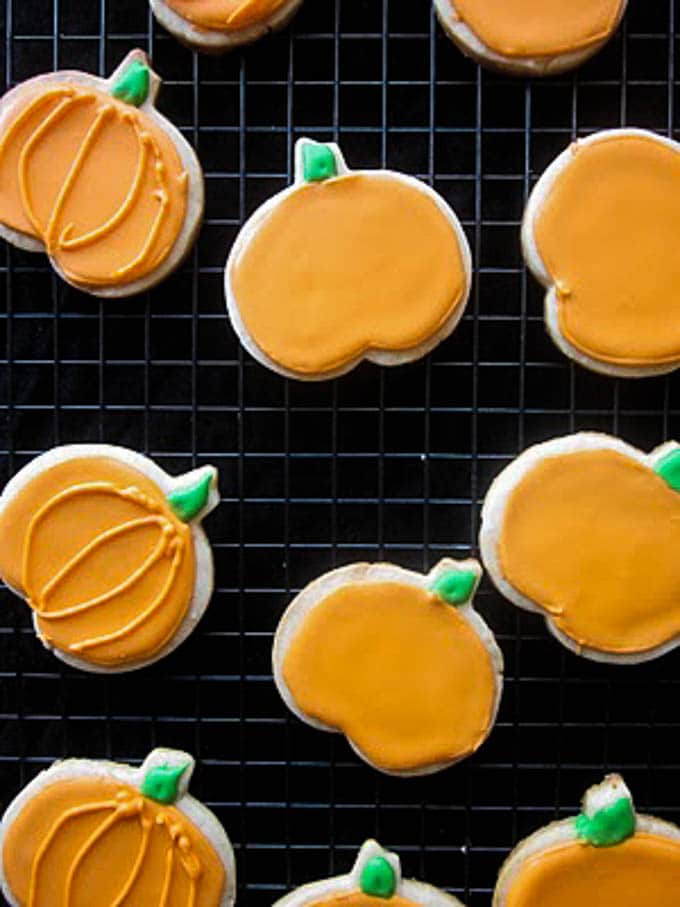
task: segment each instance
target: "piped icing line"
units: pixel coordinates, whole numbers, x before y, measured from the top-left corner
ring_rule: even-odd
[[[363,897],[384,902],[387,907],[392,903],[417,907],[464,907],[458,899],[428,884],[415,880],[403,878],[400,859],[398,855],[383,848],[377,841],[371,839],[364,842],[349,873],[304,885],[275,902],[274,907],[309,907],[320,904],[340,907],[343,903]]]
[[[153,901],[144,901],[151,907],[166,907],[172,901],[172,886],[178,871],[186,878],[186,907],[196,907],[200,884],[207,870],[190,836],[198,835],[208,844],[223,867],[224,881],[219,899],[206,901],[206,907],[234,907],[236,872],[233,850],[224,830],[212,812],[188,793],[188,785],[195,766],[193,758],[184,752],[160,748],[151,752],[139,768],[103,761],[71,759],[56,763],[33,779],[9,805],[0,823],[0,878],[3,893],[12,907],[36,907],[38,896],[44,891],[41,867],[59,833],[80,817],[102,813],[102,818],[79,845],[59,884],[63,884],[63,907],[71,907],[79,868],[94,850],[104,846],[105,833],[119,822],[134,822],[139,830],[139,841],[128,871],[112,903],[107,900],[107,907],[123,907],[140,876],[150,844],[151,835],[160,829],[166,840],[165,862],[172,862],[173,870],[166,886],[163,879],[158,880]],[[9,884],[6,850],[12,827],[35,797],[62,784],[80,780],[87,782],[106,782],[109,787],[120,784],[120,789],[105,799],[69,808],[47,828],[29,867],[28,900],[19,902]],[[49,885],[54,886],[55,878],[50,876]]]
[[[187,638],[209,603],[213,580],[212,554],[200,522],[220,501],[216,469],[211,466],[202,466],[182,476],[172,477],[141,454],[108,445],[71,445],[52,450],[32,460],[10,480],[0,497],[0,522],[5,510],[47,470],[73,460],[103,459],[116,461],[141,473],[157,487],[160,495],[157,501],[132,484],[113,488],[110,482],[81,482],[63,489],[53,498],[40,500],[38,507],[27,515],[26,532],[18,552],[17,575],[10,583],[16,594],[26,599],[32,610],[34,626],[41,641],[65,662],[79,668],[96,672],[133,670],[161,658]],[[141,507],[140,519],[153,518],[152,523],[136,523],[134,511],[122,524],[129,523],[121,532],[150,531],[148,525],[158,526],[159,539],[149,538],[151,558],[144,557],[133,572],[102,593],[66,603],[50,611],[50,598],[74,571],[82,571],[86,556],[71,556],[71,563],[57,565],[58,578],[40,579],[40,585],[33,579],[30,558],[29,524],[32,538],[42,522],[62,502],[83,493],[116,497]],[[132,634],[163,608],[173,577],[182,566],[188,546],[192,546],[195,569],[193,593],[183,617],[155,655],[119,663],[102,663],[98,655],[93,662],[85,655],[111,640],[108,630],[122,630],[123,636]],[[65,631],[56,629],[64,620],[104,606],[117,595],[133,589],[153,565],[165,559],[168,563],[168,572],[161,576],[152,601],[122,627],[102,627],[102,634],[83,633],[66,648],[56,644],[54,633],[61,640]],[[85,538],[91,554],[106,541],[98,540]],[[163,506],[168,507],[179,523],[160,512]]]
[[[638,664],[660,657],[672,651],[680,645],[680,636],[673,637],[659,646],[632,653],[606,651],[575,640],[560,629],[555,622],[562,612],[553,607],[548,608],[528,597],[515,587],[505,574],[499,554],[499,542],[509,500],[514,490],[544,461],[582,452],[614,452],[658,475],[674,490],[680,491],[680,444],[674,441],[667,441],[647,454],[617,438],[599,432],[580,432],[533,445],[522,452],[496,476],[485,497],[482,509],[479,545],[483,564],[494,584],[504,597],[519,608],[544,617],[549,631],[558,641],[572,652],[597,662],[615,664]]]

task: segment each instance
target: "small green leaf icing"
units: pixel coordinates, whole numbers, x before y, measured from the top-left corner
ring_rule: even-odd
[[[469,600],[474,590],[477,579],[477,573],[472,570],[451,570],[442,574],[434,583],[431,591],[450,604],[457,605],[463,604]]]
[[[397,879],[396,874],[391,864],[384,856],[374,856],[368,860],[361,871],[360,882],[361,891],[365,895],[378,898],[389,899],[394,895],[397,885]]]
[[[191,763],[188,762],[179,766],[161,765],[151,768],[147,773],[140,788],[142,795],[166,805],[174,804],[178,796],[180,779]]]
[[[111,94],[118,99],[139,108],[148,98],[150,84],[150,74],[148,66],[141,60],[135,58],[116,81],[111,89]]]
[[[178,518],[185,522],[190,522],[204,509],[208,501],[211,488],[216,475],[212,469],[206,469],[194,483],[180,486],[167,495],[167,500],[171,508]]]
[[[303,163],[303,174],[305,182],[319,182],[337,176],[337,162],[332,148],[328,145],[307,143],[303,145],[302,151]]]
[[[654,470],[673,490],[680,491],[680,448],[676,448],[660,459],[655,465]]]
[[[610,847],[621,843],[635,833],[636,821],[633,804],[627,796],[622,798],[596,812],[591,818],[583,813],[576,818],[575,826],[578,837],[585,840],[595,847]]]

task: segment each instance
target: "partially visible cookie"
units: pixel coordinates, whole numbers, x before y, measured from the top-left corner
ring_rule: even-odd
[[[269,32],[284,28],[301,6],[304,0],[150,0],[152,10],[159,22],[179,40],[198,50],[210,52],[221,52],[257,40]]]
[[[425,576],[390,564],[357,564],[334,570],[307,586],[292,602],[280,621],[274,640],[273,667],[276,686],[287,705],[299,718],[318,729],[343,733],[359,756],[381,772],[403,776],[434,773],[473,754],[491,733],[496,717],[502,689],[503,658],[492,633],[471,604],[482,572],[476,561],[443,560]]]
[[[213,589],[213,565],[210,547],[200,522],[219,502],[216,469],[207,465],[175,479],[147,457],[119,446],[86,444],[57,447],[31,461],[10,480],[0,497],[0,576],[32,609],[34,627],[43,644],[70,665],[94,672],[121,672],[143,667],[169,654],[193,631],[208,604]]]
[[[391,170],[349,170],[337,145],[300,139],[295,146],[295,183],[263,204],[244,225],[227,259],[224,288],[231,322],[245,348],[264,365],[285,376],[306,380],[324,380],[346,373],[364,359],[389,367],[419,359],[452,333],[463,315],[471,287],[471,254],[463,228],[447,202],[424,182]]]
[[[195,152],[176,127],[155,110],[155,101],[160,82],[141,49],[130,52],[108,80],[78,71],[60,71],[28,79],[4,95],[0,101],[0,236],[22,249],[47,252],[54,269],[70,284],[93,295],[113,298],[126,297],[149,288],[165,278],[179,265],[195,238],[202,219],[204,198],[202,171]]]
[[[349,874],[328,879],[306,885],[292,892],[275,903],[274,907],[463,907],[460,901],[451,895],[424,883],[402,878],[399,857],[386,851],[375,840],[368,840],[362,847],[352,870]]]
[[[680,886],[680,829],[665,821],[636,813],[627,787],[618,775],[611,775],[585,795],[582,812],[578,817],[553,823],[522,842],[512,853],[503,867],[495,891],[493,907],[607,907],[667,907],[675,903]]]
[[[40,773],[10,804],[1,820],[0,837],[2,891],[11,907],[116,907],[120,905],[215,907],[234,907],[236,878],[232,845],[215,815],[187,792],[195,761],[189,754],[175,750],[155,749],[139,768],[101,760],[67,759]]]
[[[517,606],[543,616],[551,633],[573,652],[596,661],[623,664],[644,662],[665,654],[680,644],[680,563],[676,554],[680,548],[680,446],[670,441],[647,455],[620,440],[603,434],[584,432],[544,442],[527,449],[500,473],[487,493],[482,510],[480,549],[489,576],[504,596]]]
[[[545,76],[559,73],[579,66],[598,51],[610,38],[618,26],[625,12],[628,0],[500,0],[434,0],[437,13],[443,28],[464,53],[484,65],[518,75]]]
[[[559,348],[574,361],[593,370],[616,377],[643,377],[670,372],[680,365],[680,265],[676,250],[680,216],[680,144],[643,129],[617,129],[603,131],[572,143],[546,170],[531,193],[523,221],[522,242],[527,265],[546,289],[545,318],[548,331]]]

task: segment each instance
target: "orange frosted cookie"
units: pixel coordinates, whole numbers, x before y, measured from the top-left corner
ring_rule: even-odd
[[[521,75],[544,76],[575,68],[597,52],[610,38],[618,26],[625,12],[627,0],[541,0],[434,0],[438,16],[445,30],[462,51],[484,65]]]
[[[676,903],[680,884],[680,829],[656,818],[636,814],[628,790],[620,777],[613,775],[586,793],[583,811],[577,818],[556,822],[531,836],[516,848],[505,863],[496,886],[493,907],[573,907],[577,905],[607,907],[670,907]]]
[[[582,365],[603,373],[626,378],[666,373],[680,366],[680,264],[675,239],[680,225],[680,145],[647,131],[626,129],[601,132],[572,144],[547,170],[532,192],[523,222],[523,245],[527,265],[546,288],[545,319],[550,335],[562,351]]]
[[[150,0],[151,7],[159,22],[181,41],[199,50],[219,52],[257,40],[269,32],[284,27],[302,5],[303,0]]]
[[[480,545],[485,566],[500,591],[517,606],[543,614],[551,632],[571,650],[594,660],[627,663],[649,660],[674,648],[680,639],[680,568],[676,554],[680,541],[680,446],[671,442],[646,455],[615,438],[593,433],[581,433],[540,444],[528,449],[495,479],[483,505]]]
[[[111,762],[71,759],[56,763],[38,775],[7,808],[1,824],[2,890],[12,907],[115,907],[121,905],[159,907],[233,907],[235,896],[235,867],[232,846],[215,815],[186,792],[195,762],[189,754],[173,750],[155,749],[139,769]]]
[[[357,564],[331,571],[305,588],[288,607],[276,631],[273,653],[274,680],[285,702],[297,716],[318,729],[343,733],[359,756],[377,769],[390,774],[406,776],[433,773],[459,761],[476,751],[492,730],[501,696],[503,660],[493,635],[471,604],[481,573],[477,562],[444,559],[426,576],[388,564]]]
[[[230,319],[244,346],[261,363],[286,376],[309,380],[326,379],[348,371],[364,358],[387,366],[420,359],[453,331],[463,313],[470,291],[471,265],[469,248],[458,219],[442,198],[422,182],[392,171],[348,171],[337,145],[301,140],[296,145],[296,177],[294,185],[269,200],[249,219],[236,240],[226,265],[226,294]]]
[[[203,177],[195,152],[176,128],[155,110],[154,102],[160,83],[142,50],[132,51],[108,80],[77,71],[60,71],[27,80],[6,94],[0,102],[0,235],[23,250],[47,252],[56,271],[73,286],[102,297],[125,297],[155,285],[178,266],[196,235],[203,213]]]
[[[31,606],[36,631],[43,644],[68,663],[90,671],[125,671],[144,666],[168,654],[192,632],[208,604],[213,588],[212,555],[199,521],[219,502],[215,468],[207,466],[175,479],[145,457],[123,448],[106,445],[75,445],[56,448],[30,462],[7,485],[0,499],[0,577]]]
[[[351,872],[347,874],[304,885],[276,902],[274,907],[464,907],[456,898],[422,882],[402,879],[399,856],[384,850],[375,840],[367,840],[362,847]]]

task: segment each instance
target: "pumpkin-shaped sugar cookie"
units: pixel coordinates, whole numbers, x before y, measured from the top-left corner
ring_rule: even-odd
[[[272,198],[254,213],[237,238],[226,264],[226,295],[231,322],[247,350],[263,364],[284,375],[307,380],[327,379],[347,372],[364,359],[384,365],[395,365],[421,358],[452,332],[462,315],[469,295],[471,270],[469,246],[456,215],[439,195],[420,181],[392,171],[349,171],[337,146],[300,139],[295,148],[295,184]]]
[[[169,907],[233,907],[235,895],[235,868],[232,847],[216,816],[186,792],[195,762],[188,754],[174,750],[155,749],[139,769],[111,762],[71,759],[56,763],[38,775],[7,808],[0,827],[2,891],[12,907]]]
[[[168,654],[191,633],[206,608],[212,592],[213,574],[211,550],[199,522],[219,501],[215,469],[209,465],[174,479],[146,457],[123,448],[106,445],[73,445],[53,449],[30,462],[8,484],[0,497],[0,576],[32,608],[34,627],[44,645],[69,664],[91,671],[126,671],[146,665]]]
[[[462,907],[460,901],[438,889],[418,881],[402,879],[400,861],[395,854],[385,851],[376,841],[368,840],[362,847],[352,870],[349,874],[331,878],[305,885],[277,901],[274,907]]]
[[[445,30],[464,53],[486,66],[522,76],[545,76],[559,73],[579,66],[604,46],[616,30],[625,12],[627,0],[541,0],[434,0],[438,16]]]
[[[137,293],[159,282],[181,262],[199,227],[203,209],[203,178],[196,154],[178,130],[156,111],[154,103],[160,82],[142,51],[132,51],[108,80],[77,71],[61,71],[32,78],[7,93],[0,102],[0,235],[16,246],[31,251],[46,251],[56,271],[75,287],[102,297],[122,297]]]
[[[636,814],[629,792],[620,776],[612,775],[585,795],[582,813],[576,818],[555,822],[528,838],[513,851],[502,869],[495,892],[493,907],[642,907],[670,907],[676,903],[680,886],[680,829],[664,821],[648,816]]]
[[[220,52],[255,41],[270,32],[284,27],[302,5],[303,0],[150,0],[151,7],[158,21],[179,40],[198,50],[210,52]]]
[[[532,192],[524,218],[522,238],[525,258],[534,275],[546,287],[545,320],[552,339],[567,356],[595,371],[619,377],[641,377],[669,372],[680,366],[680,262],[675,244],[680,223],[680,144],[644,130],[622,129],[601,132],[573,143],[547,169]]]
[[[669,442],[647,455],[612,437],[595,433],[580,433],[540,444],[526,450],[495,479],[483,504],[480,546],[486,569],[499,590],[517,606],[543,615],[551,632],[573,652],[598,661],[633,664],[660,656],[680,643],[680,565],[676,554],[680,545],[680,446]]]
[[[444,559],[426,576],[388,564],[357,564],[334,570],[307,586],[292,602],[280,621],[274,640],[273,663],[275,682],[286,704],[301,719],[320,730],[342,732],[358,755],[381,772],[403,776],[428,774],[452,765],[475,752],[492,730],[501,696],[503,660],[493,635],[471,604],[481,573],[478,562]]]

